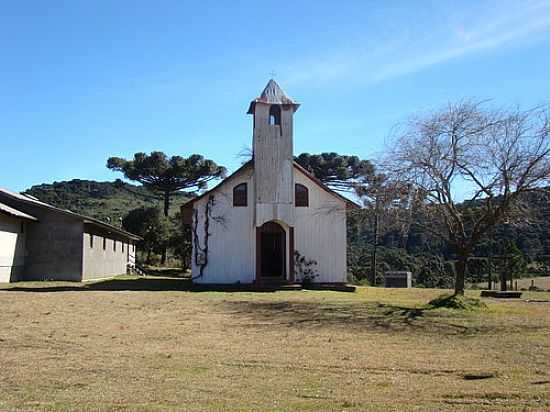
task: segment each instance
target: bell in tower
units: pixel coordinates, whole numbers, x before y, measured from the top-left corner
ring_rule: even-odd
[[[293,166],[293,116],[300,105],[289,98],[275,81],[271,79],[259,97],[251,102],[248,113],[253,115],[253,153],[255,184],[256,223],[257,227],[270,220],[279,220],[289,225],[293,224],[294,217],[293,208],[294,187]]]

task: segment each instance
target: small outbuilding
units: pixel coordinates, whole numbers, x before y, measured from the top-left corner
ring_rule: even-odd
[[[408,271],[387,271],[384,275],[384,287],[391,288],[412,288],[412,273]]]
[[[0,282],[9,282],[18,280],[22,276],[27,252],[26,245],[26,233],[28,230],[27,225],[31,222],[37,222],[36,218],[13,208],[0,202]]]
[[[15,193],[0,188],[0,243],[2,247],[0,255],[0,283],[19,280],[60,280],[79,281],[106,278],[126,273],[128,268],[135,265],[136,242],[141,238],[119,228],[101,221],[47,204],[29,195]]]

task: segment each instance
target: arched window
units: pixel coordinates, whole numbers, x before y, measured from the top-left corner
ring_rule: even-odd
[[[233,206],[236,207],[246,207],[247,205],[247,183],[243,183],[239,184],[233,188]]]
[[[280,125],[281,123],[281,109],[279,105],[272,105],[270,106],[269,117],[269,124],[272,125]]]
[[[295,186],[295,206],[298,207],[308,207],[309,205],[309,199],[308,188],[305,186],[301,184],[296,183]]]

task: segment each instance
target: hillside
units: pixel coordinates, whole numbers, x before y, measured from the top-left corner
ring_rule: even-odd
[[[25,192],[44,202],[66,209],[105,221],[109,220],[115,224],[131,210],[136,208],[156,206],[161,207],[160,200],[156,199],[144,187],[129,184],[119,180],[112,182],[100,182],[89,180],[74,179],[70,181],[64,181],[38,185],[33,186]],[[174,214],[179,210],[179,206],[189,199],[183,193],[174,196],[170,212]]]

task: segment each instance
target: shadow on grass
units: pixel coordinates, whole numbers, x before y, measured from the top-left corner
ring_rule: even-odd
[[[85,283],[75,283],[71,285],[64,284],[60,285],[52,285],[47,281],[42,284],[37,281],[31,286],[22,285],[20,286],[16,283],[11,287],[4,289],[0,289],[0,292],[57,292],[80,291],[152,291],[189,290],[193,286],[189,279],[171,278],[148,278],[126,279],[114,279]]]
[[[145,269],[147,276],[160,277],[167,277],[184,279],[189,278],[190,272],[183,270],[179,268],[169,268],[149,267],[145,267]]]
[[[237,301],[221,303],[235,316],[245,318],[251,327],[277,325],[285,327],[315,328],[334,327],[342,327],[349,329],[366,331],[401,332],[416,332],[435,333],[449,335],[481,333],[490,328],[486,325],[470,325],[463,323],[454,323],[463,319],[461,315],[442,313],[431,307],[415,308],[404,307],[396,305],[377,303],[343,304],[331,304],[316,302],[273,302]]]
[[[276,287],[259,289],[252,285],[241,284],[223,285],[205,285],[193,284],[190,278],[150,277],[144,278],[118,279],[117,278],[86,283],[75,283],[71,285],[64,284],[60,285],[53,285],[49,282],[33,282],[33,286],[17,285],[17,283],[5,289],[0,289],[0,292],[57,292],[80,291],[171,291],[204,292],[220,291],[231,292],[273,292],[281,289]]]

